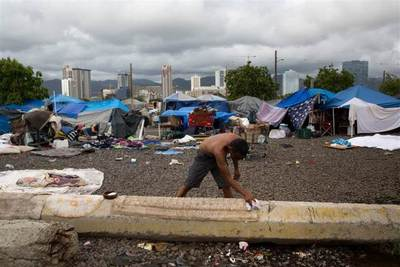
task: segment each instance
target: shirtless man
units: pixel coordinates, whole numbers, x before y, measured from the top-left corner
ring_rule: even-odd
[[[240,174],[238,166],[238,160],[244,159],[249,149],[247,142],[236,135],[232,133],[224,133],[209,137],[203,141],[199,148],[198,154],[189,170],[189,173],[184,185],[179,189],[176,195],[178,197],[184,197],[191,188],[198,188],[202,181],[210,170],[218,186],[223,192],[224,198],[232,198],[231,186],[236,191],[241,194],[246,202],[251,203],[254,199],[253,195],[248,191],[242,188],[239,183]],[[229,153],[234,165],[234,175],[232,176],[229,171],[226,158]]]

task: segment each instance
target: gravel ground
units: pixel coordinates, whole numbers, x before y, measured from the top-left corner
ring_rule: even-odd
[[[278,140],[270,140],[269,144],[255,146],[252,158],[239,163],[242,176],[241,183],[254,194],[256,198],[264,200],[344,202],[365,203],[391,203],[400,204],[400,150],[391,152],[377,149],[357,148],[342,151],[323,147],[324,142],[333,139],[325,137],[316,139],[304,140],[293,138]],[[148,251],[136,247],[140,240],[128,239],[88,238],[83,237],[80,242],[82,248],[73,265],[86,266],[128,265],[134,266],[185,266],[248,266],[394,266],[396,259],[373,251],[366,247],[332,247],[310,246],[295,247],[266,244],[252,246],[248,253],[238,252],[237,244],[209,243],[171,243],[165,251],[159,252]],[[4,155],[0,157],[0,170],[6,170],[5,164],[13,164],[16,169],[60,169],[68,167],[79,168],[95,168],[104,172],[105,179],[103,185],[96,193],[113,190],[121,194],[155,196],[173,196],[180,185],[184,182],[188,168],[196,154],[196,150],[185,150],[184,154],[172,156],[154,155],[154,148],[140,151],[121,149],[103,149],[91,154],[86,154],[67,159],[59,159],[50,163],[48,159],[28,153],[17,155]],[[208,175],[199,189],[192,190],[188,195],[195,197],[221,197],[212,178]],[[221,256],[220,251],[225,255],[230,248],[234,255],[247,261],[236,260],[235,264],[229,263],[229,257]],[[172,158],[181,161],[184,165],[168,165]],[[263,260],[256,260],[255,255],[258,251],[263,254]],[[87,246],[82,246],[88,239],[92,243]],[[137,163],[130,163],[131,158],[137,159]],[[124,161],[115,161],[119,157],[123,157]]]

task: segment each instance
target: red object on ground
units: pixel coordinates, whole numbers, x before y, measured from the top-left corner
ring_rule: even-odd
[[[189,126],[192,127],[213,127],[214,119],[214,117],[212,113],[193,113],[189,114]]]

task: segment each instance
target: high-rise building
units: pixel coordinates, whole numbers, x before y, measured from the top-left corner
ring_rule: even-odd
[[[342,63],[342,69],[347,71],[353,74],[354,76],[354,85],[363,84],[361,85],[366,85],[368,82],[368,61],[364,61],[355,60],[351,61],[347,61]]]
[[[195,90],[196,88],[200,88],[201,84],[201,80],[200,76],[196,75],[195,75],[191,77],[191,91]]]
[[[129,84],[129,74],[127,73],[118,73],[117,80],[117,89],[124,88],[128,88]]]
[[[219,88],[224,88],[226,87],[225,78],[226,74],[226,70],[218,70],[216,71],[215,72],[215,86]]]
[[[171,65],[162,65],[161,72],[161,79],[162,93],[162,97],[164,98],[172,94],[173,93],[172,78],[172,72]]]
[[[286,95],[298,91],[300,86],[300,82],[299,73],[293,70],[287,70],[289,71],[285,71],[282,76],[282,95]]]
[[[69,65],[65,65],[63,68],[63,75],[62,79],[70,79],[68,78],[72,79],[72,69]]]
[[[89,98],[91,89],[91,70],[78,68],[72,68],[68,65],[63,67],[62,91],[62,94],[65,95],[74,97],[79,98]]]

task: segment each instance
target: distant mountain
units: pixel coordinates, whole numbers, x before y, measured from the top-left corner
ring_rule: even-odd
[[[174,78],[172,84],[173,82],[173,88],[176,88],[176,90],[183,91],[190,91],[191,89],[191,82],[190,80],[186,80],[182,78]]]
[[[54,79],[52,80],[47,80],[43,82],[42,86],[48,89],[49,95],[53,95],[53,91],[55,91],[56,94],[61,94],[61,80],[59,79]]]
[[[110,88],[116,88],[117,86],[117,80],[92,80],[91,83],[91,96],[97,96],[101,94],[101,90],[103,89]],[[61,94],[61,80],[59,79],[55,79],[51,80],[47,80],[43,82],[43,86],[48,89],[49,95],[53,95],[53,90],[57,94]],[[150,80],[146,79],[134,79],[133,82],[134,86],[155,86],[160,85],[160,84]],[[190,88],[190,83],[189,85],[189,90]]]
[[[215,84],[215,76],[204,76],[206,77],[201,77],[201,86],[214,86]]]

